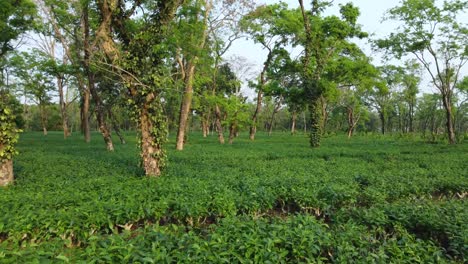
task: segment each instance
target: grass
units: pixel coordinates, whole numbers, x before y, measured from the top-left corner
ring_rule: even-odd
[[[52,132],[46,138],[38,133],[23,133],[18,147],[21,153],[15,160],[16,184],[0,191],[0,263],[51,262],[95,263],[124,262],[149,263],[173,262],[202,263],[238,262],[247,263],[313,262],[358,263],[366,262],[387,263],[467,262],[468,247],[468,213],[466,199],[468,188],[468,145],[427,144],[417,140],[375,136],[358,136],[350,140],[341,136],[325,138],[320,149],[310,149],[305,136],[278,133],[270,137],[260,133],[256,142],[249,142],[244,134],[231,145],[218,145],[215,136],[203,138],[198,134],[192,134],[183,152],[175,152],[173,142],[168,142],[169,166],[158,180],[145,178],[138,166],[138,151],[134,134],[127,134],[128,145],[117,144],[115,153],[106,152],[101,138],[95,133],[91,144],[85,144],[77,134],[64,141],[61,134]]]

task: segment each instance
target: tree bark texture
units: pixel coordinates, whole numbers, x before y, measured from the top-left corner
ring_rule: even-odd
[[[352,137],[357,124],[360,118],[360,116],[359,114],[356,116],[352,107],[347,107],[348,130],[347,132],[348,138],[350,138]]]
[[[293,111],[292,116],[291,132],[292,135],[295,135],[296,131],[296,125],[297,115],[297,111]]]
[[[90,94],[89,89],[83,89],[83,93],[81,109],[81,121],[84,137],[86,143],[90,143],[91,139],[90,127],[89,120],[90,97]]]
[[[105,121],[105,117],[104,108],[100,97],[95,87],[94,78],[94,74],[90,73],[89,73],[88,77],[89,81],[89,87],[95,107],[96,120],[97,120],[99,130],[101,133],[105,142],[107,150],[110,151],[114,151],[114,146],[112,140],[110,131]]]
[[[6,186],[13,183],[14,178],[13,169],[13,161],[11,160],[6,160],[4,161],[0,161],[0,186]]]
[[[42,103],[40,103],[40,109],[41,119],[41,123],[43,130],[43,135],[46,136],[47,136],[48,133],[47,128],[48,123],[46,110],[46,106]]]
[[[454,126],[452,108],[451,102],[451,98],[447,94],[443,94],[443,104],[446,114],[446,126],[448,137],[449,144],[456,144],[456,139]]]
[[[99,129],[103,137],[108,151],[114,151],[114,148],[110,132],[104,118],[104,110],[101,99],[95,86],[95,77],[93,73],[90,68],[90,63],[91,49],[89,41],[89,32],[90,28],[88,16],[88,9],[86,4],[86,8],[84,12],[84,21],[83,23],[85,39],[84,42],[84,67],[87,74],[88,80],[88,88],[93,100],[95,105],[95,109],[96,117]],[[105,41],[111,36],[106,33],[110,33],[110,25],[111,13],[105,13],[97,34],[99,38],[103,39],[102,47],[105,47],[106,54],[111,51],[107,50],[114,48]],[[102,8],[108,10],[107,2],[108,1],[104,1]]]
[[[141,137],[140,147],[141,149],[141,158],[142,166],[145,171],[145,175],[152,177],[161,176],[161,169],[164,165],[164,153],[162,147],[162,143],[160,139],[166,137],[156,135],[156,133],[165,131],[165,120],[157,114],[163,112],[156,108],[161,107],[154,103],[155,98],[155,94],[151,92],[147,97],[146,101],[140,113],[139,121]]]
[[[381,132],[384,136],[386,133],[386,127],[385,116],[386,116],[383,109],[379,112],[379,116],[381,121]]]
[[[237,131],[236,127],[237,127],[235,123],[231,123],[229,127],[229,144],[233,144],[233,141],[236,136],[236,129]]]
[[[250,140],[254,140],[256,135],[257,127],[256,122],[257,124],[258,115],[260,114],[262,105],[263,94],[263,90],[261,89],[260,88],[257,94],[257,102],[255,111],[252,117],[249,136]]]
[[[67,105],[64,93],[64,89],[63,80],[61,77],[57,77],[57,81],[59,96],[60,113],[61,113],[62,124],[64,139],[65,139],[70,136],[69,126],[68,124]]]
[[[221,112],[219,107],[220,106],[216,104],[215,107],[215,122],[216,128],[218,135],[218,140],[220,144],[224,144],[225,142],[223,130],[223,127],[221,121]]]
[[[122,144],[126,144],[125,138],[123,136],[118,125],[114,115],[113,115],[111,110],[109,107],[108,111],[108,115],[111,121],[112,126],[115,132],[119,138],[121,143]]]
[[[257,94],[257,102],[255,111],[252,117],[250,132],[249,136],[250,140],[254,140],[257,129],[257,124],[258,115],[260,114],[262,106],[263,93],[263,89],[267,81],[266,76],[266,74],[273,58],[273,54],[272,50],[265,45],[264,45],[269,51],[267,58],[267,59],[264,64],[264,66],[260,75],[260,83]]]
[[[189,65],[188,71],[186,71],[185,81],[185,88],[182,100],[181,105],[179,116],[179,124],[177,136],[176,147],[177,150],[183,150],[185,137],[186,129],[188,122],[188,118],[191,107],[193,96],[193,82],[195,67],[194,63],[193,65]]]
[[[310,116],[310,145],[315,148],[320,146],[320,144],[322,133],[321,129],[322,125],[322,116],[323,118],[321,107],[320,100],[316,99],[316,100],[312,101],[309,106]]]
[[[205,139],[208,136],[209,132],[209,122],[207,118],[206,117],[202,117],[202,121],[201,121],[203,136]]]

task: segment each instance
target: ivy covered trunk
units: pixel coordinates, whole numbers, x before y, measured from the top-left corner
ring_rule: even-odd
[[[320,145],[322,133],[322,116],[323,118],[320,100],[316,99],[311,102],[309,106],[310,116],[310,143],[311,147],[319,147]]]
[[[19,132],[14,121],[14,116],[10,109],[6,105],[6,103],[2,102],[0,97],[0,105],[1,103],[0,112],[0,186],[5,186],[12,183],[14,179],[13,170],[13,163],[12,159],[16,152],[14,145],[17,143],[18,137],[17,133]]]
[[[13,161],[11,160],[5,160],[0,163],[0,186],[5,186],[12,183],[14,178],[13,175]],[[4,146],[0,146],[1,149]]]
[[[140,112],[139,120],[140,136],[139,140],[141,152],[140,153],[142,166],[145,172],[145,175],[155,177],[161,175],[161,170],[165,164],[165,153],[162,146],[167,136],[166,122],[161,105],[156,101],[156,97],[154,93],[150,93],[146,98],[146,102]]]

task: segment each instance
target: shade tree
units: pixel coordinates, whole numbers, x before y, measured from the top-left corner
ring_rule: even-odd
[[[462,69],[468,60],[468,25],[460,20],[468,8],[468,2],[456,0],[445,1],[440,4],[434,0],[404,0],[397,6],[389,10],[385,18],[387,20],[401,22],[394,32],[384,38],[376,41],[376,47],[387,50],[387,54],[400,58],[407,55],[412,55],[421,63],[430,77],[432,83],[437,89],[442,98],[443,106],[446,113],[446,131],[450,145],[456,143],[453,115],[453,100],[454,90],[459,80]]]

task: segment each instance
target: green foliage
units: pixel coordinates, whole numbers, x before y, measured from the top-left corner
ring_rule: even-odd
[[[350,141],[342,137],[325,138],[321,149],[308,149],[306,138],[281,135],[270,137],[260,134],[256,143],[239,137],[237,144],[220,146],[215,139],[193,135],[184,152],[169,152],[170,162],[164,176],[156,179],[143,177],[135,167],[137,151],[131,144],[117,145],[115,153],[108,153],[97,144],[86,145],[77,134],[64,143],[61,133],[52,132],[45,138],[36,133],[24,133],[18,146],[23,155],[16,157],[17,183],[0,193],[0,254],[0,263],[57,262],[67,259],[71,262],[261,262],[326,262],[349,263],[393,262],[404,263],[466,263],[466,243],[467,223],[466,198],[461,198],[468,190],[466,171],[466,144],[451,146],[440,144],[429,145],[424,142],[367,136],[354,138]]]
[[[13,50],[11,41],[17,39],[21,34],[30,29],[34,25],[33,21],[36,14],[36,7],[33,1],[29,0],[3,0],[0,4],[0,58],[4,56],[7,52]]]
[[[15,146],[18,141],[18,134],[20,130],[16,128],[15,121],[15,116],[12,110],[7,103],[3,101],[3,95],[0,99],[0,162],[4,163],[3,162],[7,160],[11,160],[14,155],[18,154],[17,150],[16,150]]]

